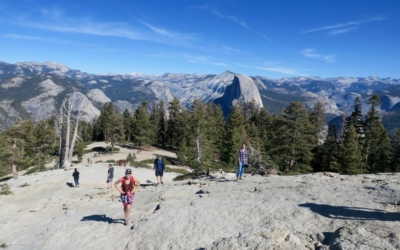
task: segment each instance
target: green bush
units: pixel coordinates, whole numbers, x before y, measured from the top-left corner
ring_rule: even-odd
[[[155,160],[155,157],[154,159],[149,159],[143,160],[140,162],[146,163],[153,164]],[[164,157],[162,157],[163,160],[166,165],[173,165],[169,160]]]
[[[179,169],[166,167],[165,172],[171,172],[178,173],[182,175],[183,175],[191,173],[192,172],[190,172],[185,169]]]
[[[136,155],[134,154],[129,153],[126,159],[132,166],[133,164],[134,163],[136,159]]]
[[[8,195],[12,193],[10,190],[10,186],[9,188],[8,184],[2,184],[1,186],[0,195]]]
[[[28,175],[38,172],[39,168],[40,167],[34,167],[30,169],[23,175]],[[41,171],[43,171],[42,169]]]
[[[112,159],[104,161],[107,163],[116,163],[116,161]]]
[[[142,162],[138,162],[134,161],[132,165],[134,166],[132,167],[140,168],[138,167],[143,168],[152,169],[152,167],[147,164]]]
[[[187,173],[189,174],[185,174],[177,176],[172,180],[175,181],[179,181],[183,180],[192,179],[197,176],[196,175],[195,173]]]
[[[103,161],[101,160],[97,161],[94,163],[103,163]]]

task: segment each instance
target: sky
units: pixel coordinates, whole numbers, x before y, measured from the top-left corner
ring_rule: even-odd
[[[8,63],[25,62],[59,62],[71,68],[94,74],[151,74],[178,73],[219,74],[228,70],[240,74],[273,78],[304,76],[335,77],[364,77],[371,76],[400,78],[400,0],[394,0],[190,0],[149,0],[145,1],[123,0],[11,0],[0,0],[0,60]]]

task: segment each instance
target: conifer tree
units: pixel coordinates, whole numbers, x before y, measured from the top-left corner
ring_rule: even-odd
[[[175,97],[169,104],[168,110],[169,112],[168,126],[167,133],[169,141],[170,146],[172,149],[175,144],[174,143],[175,141],[179,141],[179,137],[181,132],[183,132],[182,129],[182,125],[183,121],[181,118],[181,106],[178,98]]]
[[[318,140],[318,144],[322,144],[326,137],[327,133],[326,113],[323,104],[319,101],[318,101],[313,108],[312,112],[311,112],[309,117],[310,121],[315,128],[317,135]]]
[[[361,99],[358,95],[354,102],[354,110],[350,116],[346,118],[346,131],[349,127],[351,123],[353,126],[358,136],[359,143],[362,144],[364,143],[365,132],[364,129],[364,122],[362,118],[362,114]]]
[[[133,128],[132,133],[133,141],[139,145],[139,147],[151,143],[151,141],[153,134],[153,130],[151,125],[150,118],[148,112],[147,102],[143,101],[142,103],[136,110],[133,117]]]
[[[399,172],[400,170],[400,129],[397,129],[393,139],[393,155],[391,163],[391,171],[395,172]]]
[[[238,152],[240,148],[241,144],[246,142],[246,137],[247,137],[245,129],[245,123],[244,118],[240,109],[237,105],[232,105],[230,115],[227,123],[226,128],[224,145],[222,157],[222,161],[227,164],[228,168],[235,168],[238,164]]]
[[[274,138],[274,148],[271,150],[279,162],[282,170],[286,172],[290,171],[294,171],[302,173],[307,173],[312,171],[311,165],[312,155],[311,151],[317,143],[316,130],[309,120],[308,113],[303,104],[303,103],[297,101],[291,103],[287,108],[283,109],[282,118],[277,124],[277,137]]]
[[[368,102],[371,106],[366,118],[365,127],[365,140],[363,151],[367,171],[371,173],[382,172],[388,171],[390,168],[390,164],[392,149],[390,144],[390,140],[384,127],[380,120],[380,117],[376,108],[376,106],[381,105],[381,101],[379,95],[376,94],[369,98]]]
[[[322,147],[322,155],[321,170],[324,171],[328,171],[339,172],[338,159],[339,150],[338,146],[338,141],[336,132],[336,128],[335,124],[331,124],[328,131],[327,137]]]
[[[131,141],[132,129],[132,123],[133,119],[131,113],[127,110],[129,109],[125,109],[125,111],[123,113],[123,122],[124,130],[125,140],[127,141]]]
[[[340,166],[340,174],[363,174],[363,159],[361,153],[360,146],[358,142],[358,136],[352,122],[350,122],[349,126],[345,134],[344,140],[342,142],[339,147],[340,151],[339,159],[338,159]]]
[[[111,152],[113,155],[115,144],[117,143],[122,144],[125,140],[124,119],[120,112],[120,110],[118,106],[114,105],[111,102],[111,111],[108,122],[109,124],[108,129],[107,127],[106,133],[108,136],[106,141],[111,143]]]

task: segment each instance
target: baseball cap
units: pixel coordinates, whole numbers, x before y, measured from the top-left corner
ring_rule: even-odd
[[[125,174],[131,174],[132,173],[131,169],[127,169],[125,172]]]

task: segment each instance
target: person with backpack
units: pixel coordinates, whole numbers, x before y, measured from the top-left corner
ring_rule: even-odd
[[[76,168],[75,169],[72,175],[74,179],[75,185],[75,187],[79,187],[79,173]]]
[[[162,177],[163,177],[163,173],[165,170],[165,164],[161,156],[162,155],[158,155],[154,162],[153,169],[154,171],[155,169],[156,180],[157,178],[157,184],[155,185],[163,184]]]
[[[243,172],[244,172],[244,168],[247,166],[248,162],[248,153],[246,149],[246,145],[247,144],[243,143],[241,149],[239,150],[238,157],[239,164],[237,173],[237,177],[236,180],[242,180]]]
[[[114,185],[121,195],[120,198],[123,204],[125,217],[124,218],[124,225],[129,225],[129,220],[130,210],[132,206],[134,198],[135,192],[140,186],[140,181],[132,176],[132,172],[130,168],[125,171],[125,176],[115,182]],[[121,184],[121,188],[120,189],[119,184]]]

